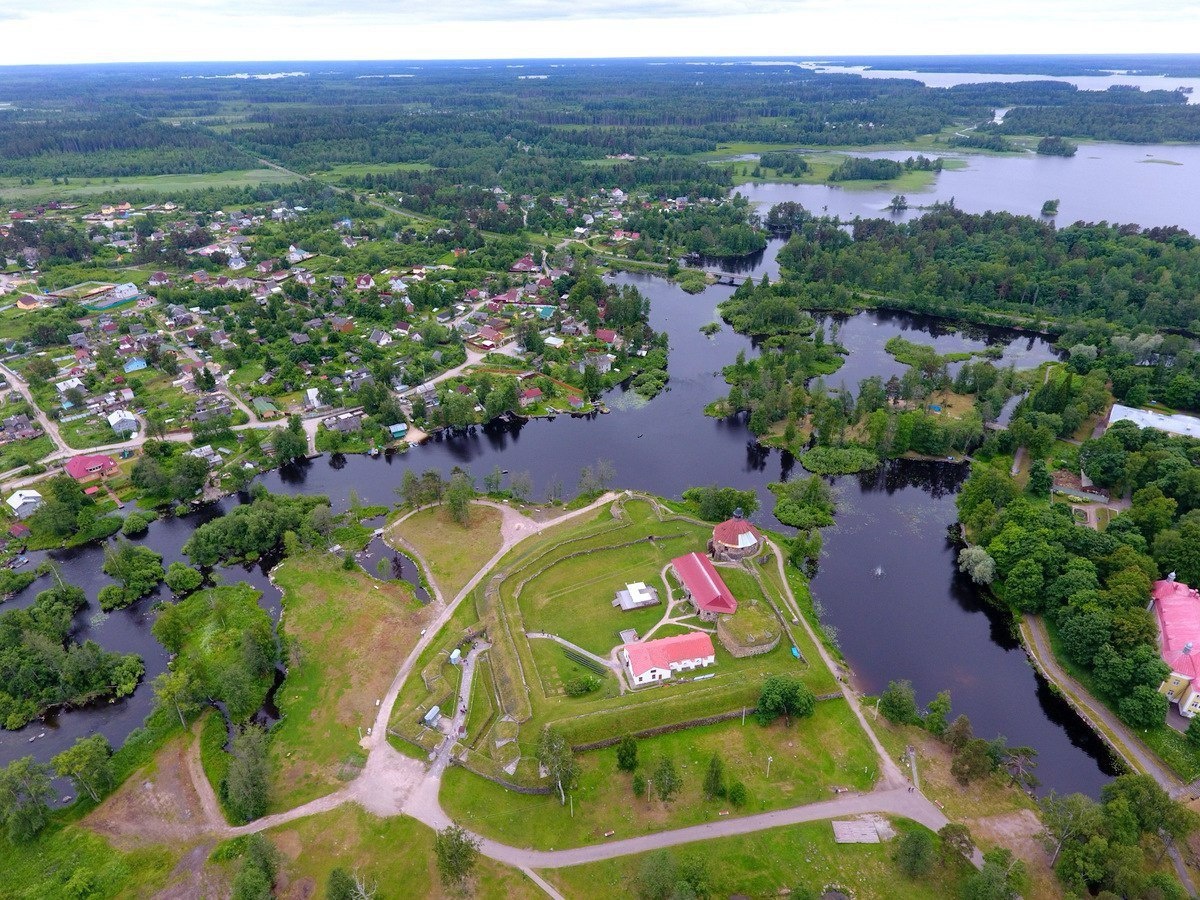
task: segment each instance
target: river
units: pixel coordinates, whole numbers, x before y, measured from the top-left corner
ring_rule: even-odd
[[[1042,755],[1039,773],[1048,788],[1096,793],[1110,772],[1098,741],[1035,677],[1014,643],[955,570],[953,550],[944,543],[945,528],[954,521],[953,495],[966,470],[953,465],[895,462],[868,478],[846,477],[833,480],[840,502],[837,527],[829,531],[815,589],[863,688],[876,691],[891,678],[911,678],[923,702],[945,687],[953,691],[956,711],[968,713],[984,737],[1004,734],[1012,742],[1036,746]],[[774,526],[766,484],[802,473],[790,455],[757,447],[740,418],[720,420],[703,417],[703,406],[725,391],[719,371],[741,351],[754,354],[752,342],[725,327],[712,338],[701,334],[699,326],[717,319],[716,307],[732,290],[717,285],[694,297],[653,275],[619,275],[620,283],[634,284],[650,298],[653,327],[671,333],[670,388],[649,403],[619,389],[609,396],[611,415],[491,425],[382,458],[328,456],[261,476],[271,492],[327,494],[337,510],[346,509],[352,489],[364,503],[391,503],[405,469],[449,471],[467,465],[478,478],[495,467],[532,473],[539,496],[557,479],[573,494],[581,468],[603,458],[613,462],[617,485],[674,497],[691,484],[719,483],[758,491],[764,509],[755,518]],[[152,597],[100,619],[92,606],[79,616],[79,637],[92,637],[107,648],[139,652],[146,658],[146,679],[130,699],[60,714],[16,732],[0,732],[0,763],[28,753],[45,760],[81,736],[99,731],[117,745],[142,721],[152,702],[151,679],[165,668],[166,654],[149,633]],[[1052,347],[1040,337],[994,330],[957,334],[936,319],[871,310],[839,323],[839,339],[850,351],[846,365],[829,383],[902,370],[881,349],[891,335],[935,342],[941,352],[1004,344],[1005,358],[1022,367],[1052,357]],[[189,517],[155,522],[144,542],[173,562],[194,526],[238,501],[233,497]],[[85,588],[91,604],[108,578],[100,573],[101,546],[55,554],[65,578]],[[259,568],[221,570],[223,580],[246,579],[264,591],[264,606],[277,616],[280,597]],[[42,580],[13,600],[11,606],[30,603]],[[870,574],[877,564],[885,570],[881,579]]]

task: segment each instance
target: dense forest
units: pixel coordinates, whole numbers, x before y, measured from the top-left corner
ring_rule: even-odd
[[[880,299],[921,311],[1004,313],[1034,322],[1078,319],[1133,327],[1148,325],[1200,333],[1200,243],[1179,228],[1141,229],[1134,225],[1076,223],[1060,229],[1036,218],[1002,213],[969,214],[941,204],[907,224],[878,219],[856,220],[850,234],[825,219],[802,222],[778,256],[785,278],[776,285],[743,285],[724,309],[726,317],[740,328],[761,335],[789,329],[802,320],[801,309],[850,305],[863,298]]]
[[[1200,133],[1200,110],[1176,92],[1117,89],[1102,93],[1079,91],[1065,82],[986,83],[934,89],[908,80],[873,79],[794,68],[709,67],[700,82],[694,65],[609,62],[603,65],[559,65],[547,80],[521,80],[504,68],[428,65],[412,78],[363,77],[387,70],[386,64],[347,64],[341,71],[267,80],[197,77],[193,66],[134,67],[129,71],[63,69],[55,79],[33,79],[14,73],[0,74],[0,95],[12,102],[0,140],[0,174],[22,178],[93,179],[169,173],[201,173],[258,166],[261,157],[308,174],[342,164],[417,163],[448,174],[439,184],[495,184],[528,193],[607,181],[608,170],[565,165],[624,154],[648,158],[616,169],[621,186],[661,186],[695,181],[696,171],[664,169],[653,159],[715,151],[719,143],[762,142],[807,146],[870,145],[909,140],[967,122],[990,122],[995,108],[1013,108],[1001,125],[986,125],[966,140],[1000,144],[1000,133],[1083,136],[1139,141],[1195,139]]]

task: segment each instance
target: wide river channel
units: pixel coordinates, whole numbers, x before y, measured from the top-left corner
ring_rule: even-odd
[[[1097,792],[1114,771],[1105,747],[1033,671],[1002,616],[991,610],[970,581],[959,575],[945,529],[955,521],[954,497],[967,473],[964,465],[896,460],[869,474],[831,479],[838,498],[837,525],[828,531],[813,589],[862,690],[878,691],[892,678],[912,679],[922,703],[944,688],[951,690],[955,713],[967,713],[979,734],[1037,748],[1043,790]],[[582,467],[607,458],[616,469],[616,485],[674,497],[690,485],[715,483],[756,490],[762,501],[757,520],[775,528],[767,483],[804,474],[789,454],[757,447],[741,418],[717,420],[703,416],[703,406],[725,392],[720,370],[741,352],[756,353],[750,341],[725,327],[712,338],[699,333],[700,325],[717,320],[716,307],[733,289],[716,285],[693,297],[657,276],[622,274],[617,281],[635,285],[650,298],[653,328],[670,332],[670,388],[649,403],[619,389],[608,397],[612,415],[485,426],[383,458],[326,456],[262,476],[261,482],[275,494],[326,494],[338,511],[346,508],[352,490],[366,503],[390,503],[406,469],[442,471],[463,465],[480,477],[495,467],[531,473],[539,496],[557,479],[572,492]],[[109,579],[100,572],[104,548],[95,546],[53,554],[66,580],[85,588],[91,605],[77,617],[78,638],[93,638],[107,649],[140,653],[146,661],[146,679],[126,700],[60,713],[15,732],[0,731],[0,764],[29,753],[45,761],[83,735],[102,732],[117,746],[141,723],[153,703],[150,681],[166,667],[167,654],[150,634],[155,596],[105,616],[94,599]],[[866,376],[900,374],[903,368],[882,349],[893,334],[936,345],[943,352],[1001,345],[1005,352],[999,364],[1028,368],[1054,357],[1052,346],[1040,337],[996,329],[955,330],[940,320],[900,313],[865,312],[838,321],[838,341],[850,351],[845,363],[826,383],[854,388]],[[1155,216],[1144,213],[1141,196],[1117,183],[1082,175],[1063,179],[1054,194],[1082,207],[1092,192],[1109,197],[1106,213],[1082,217],[1200,227],[1195,209]],[[990,196],[1003,209],[1022,188],[1009,171],[985,168],[994,161],[1027,167],[1012,170],[1036,179],[1042,161],[972,157],[969,170],[942,173],[938,185],[952,177],[974,185],[969,192],[956,187],[956,200],[965,210],[982,211],[992,205],[966,198]],[[142,541],[164,555],[164,565],[181,558],[180,549],[196,526],[240,501],[230,497],[188,517],[156,522]],[[740,188],[761,204],[796,199],[820,213],[820,196],[853,205],[864,215],[874,212],[862,193],[811,186],[763,185]],[[221,569],[223,581],[247,580],[263,591],[263,605],[277,618],[280,595],[258,567]],[[775,275],[778,240],[765,252],[730,269]],[[1114,161],[1135,148],[1094,144],[1085,150]],[[1200,167],[1200,148],[1171,147],[1169,152],[1192,168]],[[26,606],[45,585],[44,578],[0,608]],[[1087,158],[1061,161],[1065,172],[1089,167]],[[1143,165],[1133,170],[1175,174],[1173,165]],[[829,211],[852,217],[851,209],[832,205]],[[1044,199],[1039,184],[1029,194]]]

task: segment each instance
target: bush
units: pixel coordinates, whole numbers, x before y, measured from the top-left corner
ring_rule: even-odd
[[[914,878],[926,875],[932,870],[935,859],[935,842],[932,834],[923,829],[914,829],[903,834],[899,841],[896,854],[896,862],[903,873]]]
[[[638,751],[636,739],[629,735],[625,735],[617,745],[617,761],[618,769],[625,771],[635,771],[638,765]]]
[[[737,781],[732,784],[729,788],[727,794],[728,799],[733,806],[739,808],[743,807],[748,802],[748,792],[743,782]]]
[[[881,696],[879,708],[881,713],[890,721],[897,724],[908,724],[915,723],[918,719],[915,692],[911,683],[905,679],[901,681],[890,681],[888,687]]]
[[[600,679],[593,675],[585,675],[566,682],[564,687],[568,696],[573,697],[581,697],[600,689],[602,683]]]
[[[132,536],[143,534],[148,530],[150,524],[153,520],[153,517],[147,514],[138,512],[131,512],[125,519],[121,529],[123,535]]]

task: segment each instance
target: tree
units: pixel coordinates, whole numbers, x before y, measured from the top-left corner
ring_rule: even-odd
[[[975,848],[972,836],[967,826],[957,823],[950,822],[939,830],[938,834],[943,861],[949,864],[959,858],[969,858],[973,855]]]
[[[879,705],[880,712],[891,722],[899,724],[906,724],[918,722],[917,707],[915,697],[915,691],[911,682],[907,680],[895,681],[889,681],[887,689],[881,694]]]
[[[639,798],[643,797],[646,793],[647,783],[644,775],[639,771],[634,774],[632,781],[632,789],[635,796]]]
[[[705,774],[703,785],[704,794],[709,800],[722,798],[726,796],[726,782],[723,762],[719,753],[714,753]]]
[[[537,760],[545,769],[558,788],[561,804],[566,805],[566,792],[573,788],[578,778],[579,769],[572,750],[565,736],[561,731],[551,726],[545,726],[539,738],[536,753]]]
[[[1036,748],[1025,746],[1006,748],[1003,760],[1003,765],[1010,777],[1012,784],[1028,792],[1037,787],[1041,783],[1035,774],[1037,752]]]
[[[1118,712],[1122,720],[1133,727],[1145,729],[1161,725],[1165,718],[1169,703],[1165,696],[1149,685],[1141,684],[1134,687],[1130,695],[1121,699],[1118,704]]]
[[[175,595],[182,596],[190,593],[197,589],[203,581],[203,575],[196,569],[181,562],[174,562],[167,568],[165,579],[167,585]]]
[[[779,716],[784,716],[786,725],[790,726],[792,716],[804,718],[811,716],[815,708],[815,699],[807,687],[796,678],[780,675],[774,675],[767,678],[764,683],[756,710],[756,716],[760,724],[765,726]]]
[[[253,834],[248,839],[242,865],[234,880],[232,896],[234,900],[269,900],[273,895],[272,891],[278,867],[278,853],[273,844],[261,834]]]
[[[513,498],[519,502],[524,502],[529,498],[533,491],[533,484],[532,477],[528,471],[522,471],[513,474],[510,478],[509,485],[509,490]]]
[[[271,431],[271,441],[274,448],[275,458],[283,465],[306,457],[308,452],[308,440],[302,429],[299,434],[291,428],[277,427]]]
[[[1011,900],[1023,893],[1027,879],[1025,865],[1019,860],[1015,860],[1010,850],[999,848],[984,853],[984,865],[980,870],[970,875],[964,884],[961,896],[966,900]]]
[[[434,847],[438,868],[443,884],[450,889],[461,888],[468,879],[477,860],[479,845],[479,840],[457,825],[451,825],[435,834]]]
[[[987,741],[977,738],[973,738],[966,743],[959,752],[955,755],[951,765],[951,773],[960,784],[964,786],[989,774],[994,768]]]
[[[983,585],[990,585],[996,573],[995,562],[983,547],[976,546],[969,546],[960,551],[958,558],[958,566],[959,570],[969,575],[976,584]]]
[[[924,721],[924,727],[931,733],[937,736],[941,736],[946,732],[948,719],[951,709],[951,699],[949,691],[940,691],[927,706]]]
[[[50,766],[38,763],[30,756],[12,761],[9,765],[0,771],[0,821],[4,824],[10,840],[15,843],[29,840],[41,831],[49,822],[49,802],[55,795],[50,779]]]
[[[99,802],[100,795],[112,785],[112,770],[110,760],[112,750],[107,739],[103,735],[97,734],[90,737],[77,739],[74,745],[53,757],[52,762],[57,775],[70,778],[79,793],[86,791],[93,801]]]
[[[1189,743],[1194,747],[1200,747],[1200,718],[1193,718],[1189,723],[1186,733],[1186,737]]]
[[[153,684],[156,698],[161,705],[175,708],[182,727],[186,727],[185,714],[195,709],[197,702],[197,688],[190,674],[184,669],[169,669],[155,678]]]
[[[935,838],[930,832],[922,828],[915,828],[904,833],[898,843],[895,858],[898,866],[905,875],[914,878],[922,877],[932,871],[935,860]]]
[[[1028,480],[1025,490],[1028,495],[1040,499],[1048,499],[1052,483],[1052,478],[1044,460],[1038,459],[1032,463]]]
[[[452,476],[446,490],[445,499],[453,519],[457,524],[466,526],[470,519],[470,503],[475,495],[475,489],[469,474],[458,470]]]
[[[496,493],[500,491],[503,481],[503,474],[498,464],[496,464],[488,475],[484,476],[484,488],[486,493]]]
[[[233,815],[244,823],[262,816],[267,808],[269,793],[270,761],[268,755],[268,736],[264,730],[256,726],[246,726],[232,741],[230,767],[220,788]]]
[[[631,772],[637,769],[638,763],[638,748],[636,739],[630,735],[625,735],[618,744],[616,753],[618,769]]]
[[[659,759],[653,775],[653,783],[660,800],[664,803],[668,803],[682,789],[682,780],[674,763],[670,757],[664,756]]]
[[[748,799],[748,793],[744,783],[740,781],[736,781],[729,787],[728,794],[728,799],[732,805],[739,808],[745,805]]]

